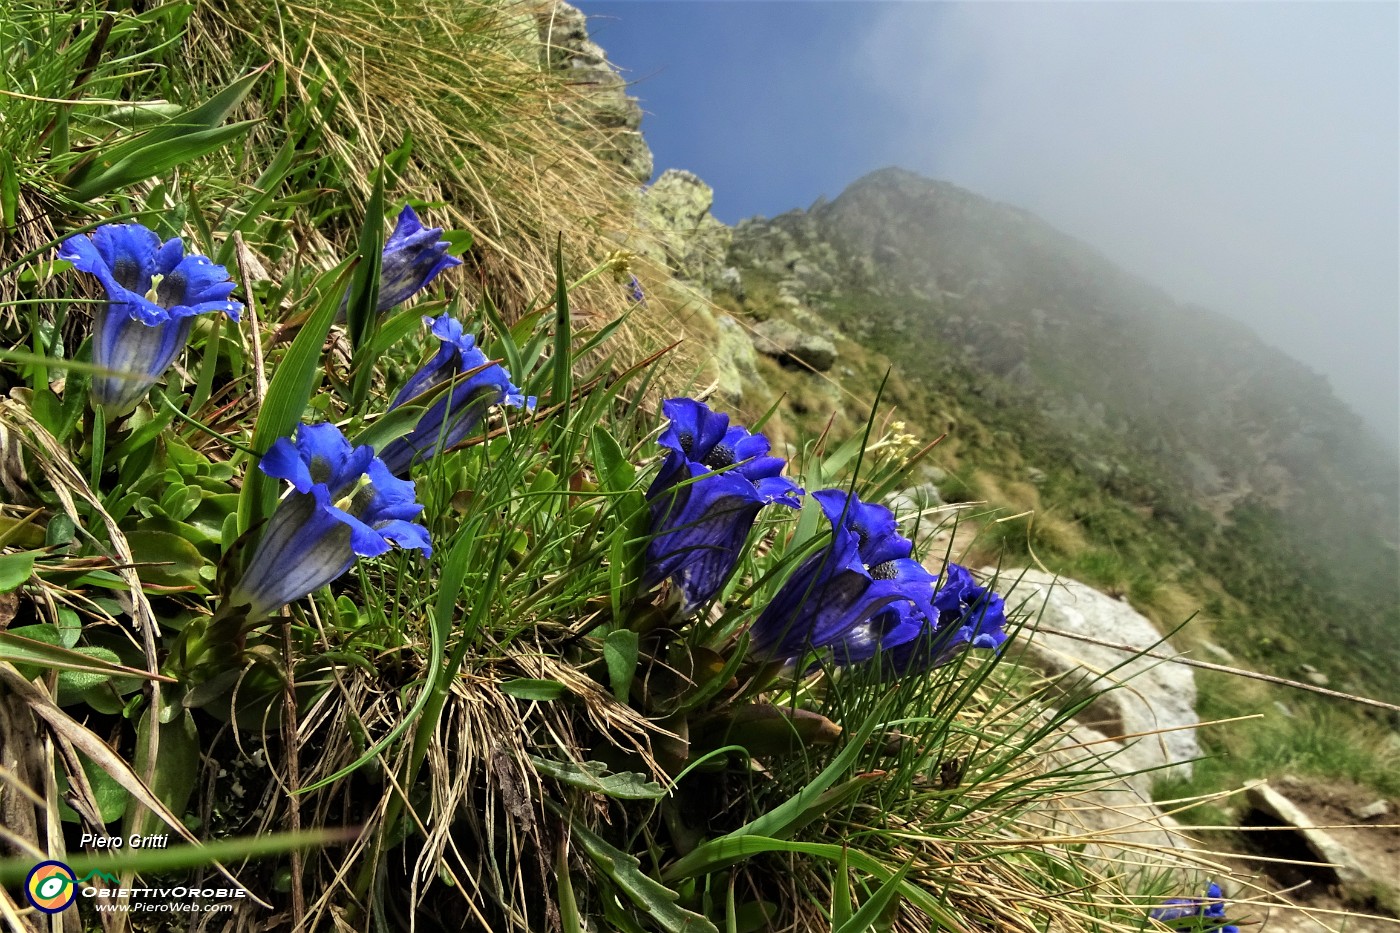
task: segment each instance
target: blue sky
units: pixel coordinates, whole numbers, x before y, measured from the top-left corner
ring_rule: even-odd
[[[725,222],[806,206],[879,166],[898,165],[1032,211],[1178,296],[1230,314],[1328,377],[1339,394],[1391,444],[1400,439],[1400,6],[1393,3],[1078,3],[770,2],[766,0],[583,0],[592,35],[629,79],[647,114],[642,125],[660,171],[672,167],[693,170],[716,189],[715,215]]]
[[[715,189],[714,215],[728,224],[755,214],[772,215],[807,205],[823,192],[834,197],[850,182],[884,165],[909,163],[889,128],[901,111],[897,102],[873,98],[848,43],[869,27],[871,3],[857,2],[759,2],[740,0],[692,2],[610,2],[577,3],[590,16],[589,32],[623,71],[646,112],[642,128],[655,156],[658,175],[668,167],[693,170]]]

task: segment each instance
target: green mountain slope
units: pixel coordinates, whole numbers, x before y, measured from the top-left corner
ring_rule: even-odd
[[[1333,684],[1395,698],[1392,673],[1400,659],[1400,574],[1397,569],[1400,511],[1396,466],[1319,376],[1220,314],[1181,304],[1030,214],[896,168],[863,177],[831,203],[737,225],[729,258],[743,275],[743,298],[718,297],[745,324],[783,318],[802,331],[829,330],[839,351],[836,365],[825,375],[761,360],[771,387],[791,393],[783,408],[791,419],[817,430],[831,406],[811,403],[811,395],[834,397],[828,378],[865,398],[889,365],[899,415],[929,436],[950,432],[935,460],[954,475],[940,484],[946,497],[984,500],[1011,513],[1035,509],[1035,520],[991,524],[982,543],[1006,545],[1059,571],[1125,594],[1165,626],[1202,611],[1195,637],[1210,637],[1254,666],[1297,678],[1316,666]]]

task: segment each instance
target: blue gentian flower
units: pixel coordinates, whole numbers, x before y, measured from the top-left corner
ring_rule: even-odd
[[[935,593],[932,614],[919,613],[909,621],[917,626],[911,638],[908,626],[900,630],[901,639],[887,641],[879,659],[885,677],[901,676],[938,667],[950,662],[961,652],[969,649],[998,650],[1007,639],[1004,599],[976,583],[969,571],[957,564],[949,563]]]
[[[57,256],[72,263],[76,269],[97,276],[109,299],[95,314],[92,347],[92,363],[112,372],[93,376],[90,389],[93,404],[115,418],[134,409],[169,367],[188,339],[195,314],[220,311],[236,322],[243,305],[228,298],[235,287],[225,268],[198,254],[185,255],[182,239],[175,237],[162,244],[157,234],[139,223],[102,225],[89,234],[70,237],[62,245]]]
[[[629,283],[629,292],[630,296],[634,302],[641,303],[645,303],[645,295],[641,285],[636,275],[631,275]]]
[[[450,244],[441,238],[442,228],[425,228],[410,205],[405,205],[399,215],[395,228],[385,243],[381,261],[380,286],[377,310],[382,312],[401,304],[426,287],[436,275],[445,269],[462,264],[460,259],[447,255]]]
[[[511,383],[509,374],[499,364],[494,364],[476,345],[472,335],[465,333],[462,324],[446,313],[435,319],[425,317],[424,321],[440,341],[439,351],[405,383],[390,405],[392,409],[443,385],[463,373],[474,373],[442,391],[409,434],[386,444],[380,457],[393,475],[404,475],[414,463],[430,459],[439,449],[446,450],[456,445],[480,423],[489,407],[500,404],[533,408],[536,400]]]
[[[1206,899],[1192,898],[1173,898],[1166,901],[1163,906],[1150,911],[1149,916],[1177,930],[1201,933],[1239,933],[1239,927],[1227,922],[1223,892],[1218,884],[1212,882],[1208,887]]]
[[[844,665],[852,665],[869,661],[884,652],[918,638],[923,630],[924,615],[907,602],[899,602],[879,612],[869,620],[856,625],[830,644],[834,662]]]
[[[333,424],[302,425],[297,429],[295,440],[280,437],[260,460],[259,468],[268,476],[289,481],[293,486],[273,513],[239,583],[228,597],[233,606],[247,606],[247,618],[260,620],[338,578],[350,568],[357,557],[378,557],[394,546],[419,549],[425,556],[432,554],[427,529],[411,521],[423,508],[415,501],[414,484],[394,477],[369,446],[353,446]]]
[[[804,560],[751,627],[751,647],[757,654],[777,658],[793,658],[811,649],[831,648],[839,662],[862,660],[874,656],[886,639],[913,638],[909,613],[931,614],[935,577],[911,557],[912,543],[900,535],[893,514],[883,506],[865,503],[841,490],[828,489],[812,493],[834,528],[829,546]]]
[[[772,503],[797,508],[802,491],[793,481],[779,475],[785,465],[784,459],[768,456],[771,447],[766,437],[729,424],[728,416],[690,398],[664,400],[663,411],[671,422],[657,442],[670,450],[647,495],[650,505],[652,538],[647,547],[643,586],[649,588],[669,578],[682,594],[682,614],[713,597],[736,566],[744,543],[761,507]]]

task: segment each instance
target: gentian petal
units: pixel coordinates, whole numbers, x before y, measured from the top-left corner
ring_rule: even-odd
[[[671,423],[658,439],[658,443],[682,454],[692,461],[703,462],[708,458],[713,449],[727,434],[729,419],[727,414],[713,411],[701,402],[687,398],[676,398],[663,401],[663,412]]]
[[[424,507],[415,500],[415,483],[398,478],[390,471],[380,459],[370,460],[365,472],[369,480],[368,486],[373,497],[364,507],[365,513],[373,516],[372,521],[378,527],[378,523],[390,520],[405,520],[413,518],[421,513]]]
[[[1223,899],[1223,893],[1217,884],[1212,882],[1207,891],[1207,899],[1191,898],[1169,898],[1161,906],[1150,910],[1148,916],[1184,933],[1240,933],[1237,926],[1226,922],[1226,905]]]
[[[183,256],[183,243],[177,236],[162,245],[155,233],[140,224],[109,224],[98,227],[89,235],[70,236],[60,247],[59,257],[72,262],[76,269],[96,276],[107,294],[108,304],[94,316],[93,363],[114,373],[95,377],[90,387],[93,403],[115,417],[127,413],[140,402],[185,346],[190,330],[189,317],[208,311],[222,311],[237,321],[241,305],[228,297],[235,287],[226,270],[200,255]]]
[[[837,663],[853,663],[868,660],[897,646],[916,641],[935,611],[932,601],[935,577],[909,556],[913,545],[900,536],[892,514],[882,506],[864,503],[844,490],[819,490],[812,494],[832,525],[832,540],[826,549],[808,558],[786,582],[752,627],[752,646],[759,653],[778,658],[791,658],[813,649],[830,648]]]
[[[261,619],[340,577],[354,564],[354,554],[350,545],[350,528],[327,513],[313,494],[293,492],[280,502],[264,529],[262,537],[240,580],[228,597],[232,605],[249,605],[248,618]]]
[[[355,555],[362,557],[378,557],[390,550],[391,543],[374,528],[361,521],[355,516],[333,505],[324,505],[323,507],[329,515],[346,525],[350,530],[350,546]]]
[[[173,237],[159,247],[153,261],[153,272],[157,274],[168,275],[185,259],[183,239],[179,237]]]
[[[151,326],[124,313],[130,305],[110,303],[94,316],[93,363],[110,372],[93,376],[89,389],[93,401],[114,416],[128,412],[141,401],[186,343],[191,326],[188,320],[165,320]]]
[[[266,476],[289,481],[297,492],[308,493],[314,483],[308,465],[290,438],[277,438],[259,462],[259,468]]]
[[[651,511],[651,535],[642,582],[647,588],[669,578],[682,594],[681,612],[688,613],[717,594],[736,566],[757,514],[764,505],[776,503],[796,508],[801,491],[794,483],[777,475],[785,465],[782,459],[766,456],[771,446],[765,437],[729,425],[729,418],[692,399],[667,399],[662,406],[670,422],[657,441],[669,451],[647,494]]]
[[[431,543],[426,529],[419,524],[397,519],[375,524],[375,531],[401,549],[417,549],[426,557],[430,557],[432,553]]]
[[[944,573],[933,599],[933,611],[926,614],[922,631],[916,639],[891,647],[880,656],[882,677],[898,677],[946,665],[967,649],[998,650],[1007,640],[1004,600],[1001,596],[977,584],[965,568],[950,563]]]
[[[411,207],[407,205],[401,210],[394,230],[386,240],[381,259],[380,286],[378,310],[383,312],[402,303],[427,286],[442,270],[461,264],[461,260],[446,254],[450,244],[441,238],[442,228],[424,228]]]
[[[336,579],[352,566],[356,556],[372,557],[384,554],[393,546],[415,548],[430,556],[431,546],[426,529],[408,520],[423,508],[415,501],[413,484],[394,477],[368,446],[353,446],[334,424],[300,425],[294,441],[280,437],[263,457],[259,467],[269,476],[288,479],[296,489],[278,504],[244,573],[229,598],[235,603],[251,605],[250,617],[262,617]]]
[[[391,471],[401,476],[414,464],[428,460],[440,449],[449,450],[465,439],[485,417],[490,406],[505,404],[518,407],[529,402],[519,388],[511,383],[509,374],[498,364],[493,364],[458,321],[445,314],[435,319],[424,318],[441,343],[434,357],[411,377],[396,395],[390,407],[396,407],[450,381],[461,374],[472,372],[471,376],[443,390],[419,419],[412,431],[386,445],[381,457]]]
[[[159,238],[154,232],[139,223],[111,224],[99,226],[88,235],[114,280],[125,290],[143,294],[149,289],[151,277],[156,270],[156,256],[161,244]],[[96,274],[94,269],[85,270]]]

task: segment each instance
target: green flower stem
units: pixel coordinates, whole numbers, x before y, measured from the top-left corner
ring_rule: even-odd
[[[93,407],[93,413],[91,447],[90,476],[90,486],[94,495],[100,495],[100,480],[105,456],[106,436],[106,412],[99,407]]]
[[[215,431],[196,419],[183,412],[162,393],[156,393],[155,395],[165,407],[171,411],[174,416],[231,447],[252,457],[256,458],[260,456],[257,451],[236,441],[230,437]]]

